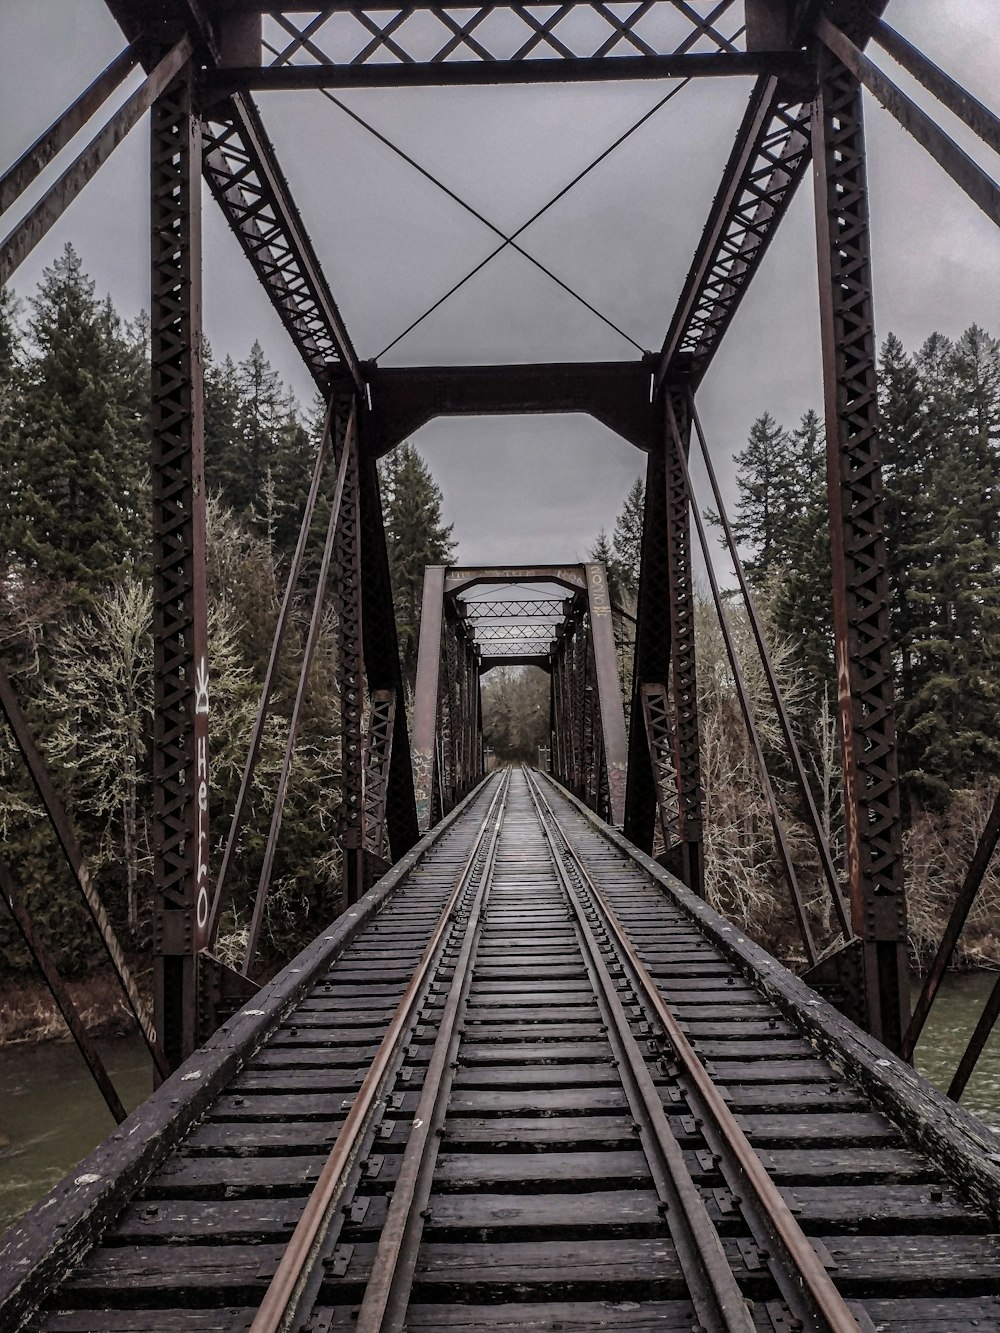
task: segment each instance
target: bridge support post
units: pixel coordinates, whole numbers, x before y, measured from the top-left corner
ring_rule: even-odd
[[[358,467],[362,603],[365,609],[362,626],[365,668],[370,696],[385,690],[393,695],[396,724],[391,729],[385,797],[385,822],[391,861],[398,861],[418,841],[418,834],[409,733],[405,724],[406,704],[390,578],[384,522],[377,476],[377,439],[373,439],[369,414],[362,410],[360,420]]]
[[[174,1068],[195,1049],[197,1038],[196,954],[206,942],[209,910],[208,869],[208,688],[201,300],[201,127],[194,94],[194,71],[190,62],[152,106],[151,115],[151,359],[154,706],[153,746],[154,1020],[168,1063]]]
[[[445,566],[428,566],[424,574],[413,722],[413,767],[418,827],[421,833],[426,832],[434,821],[437,756],[437,735],[444,606]]]
[[[686,394],[679,392],[672,397],[673,417],[679,428],[675,435],[663,402],[664,432],[662,448],[652,451],[648,458],[639,588],[625,820],[625,835],[650,854],[654,846],[654,823],[664,799],[657,786],[665,771],[661,748],[666,740],[673,746],[672,768],[677,794],[677,821],[662,822],[668,867],[699,895],[704,893],[699,724],[694,633],[695,616],[691,565],[690,494],[679,450],[688,451],[691,418]],[[651,699],[670,697],[672,718],[654,734],[643,722]]]
[[[863,110],[859,83],[831,53],[820,51],[819,88],[812,122],[825,402],[836,662],[843,769],[845,828],[852,925],[861,942],[864,1014],[870,1032],[896,1050],[908,1017],[907,936],[889,619],[888,581],[881,473]]]
[[[363,835],[364,797],[364,755],[362,739],[365,679],[363,662],[359,476],[357,431],[347,429],[354,396],[346,391],[334,397],[333,439],[335,456],[339,465],[344,449],[349,450],[339,519],[333,553],[335,571],[334,604],[338,619],[338,645],[337,670],[341,724],[342,800],[340,810],[340,836],[342,856],[342,884],[345,904],[354,904],[365,891]]]

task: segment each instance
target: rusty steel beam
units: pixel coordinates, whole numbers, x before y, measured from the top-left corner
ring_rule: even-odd
[[[204,173],[212,193],[278,315],[321,392],[329,393],[333,377],[346,370],[357,390],[364,392],[364,375],[311,242],[293,200],[255,105],[249,97],[236,97],[206,116]]]
[[[0,214],[6,211],[90,119],[125,79],[138,62],[138,53],[134,44],[123,50],[54,123],[39,136],[0,178]]]
[[[670,658],[669,577],[667,549],[666,508],[663,499],[666,484],[664,439],[661,434],[660,446],[649,454],[647,460],[634,652],[633,691],[626,790],[624,834],[630,841],[648,854],[653,852],[655,822],[658,805],[656,785],[655,761],[642,730],[634,723],[641,716],[643,687],[647,685],[667,690]]]
[[[947,1096],[954,1101],[959,1101],[976,1067],[987,1042],[994,1030],[1000,1017],[1000,977],[998,977],[993,986],[975,1029],[948,1089]]]
[[[154,893],[153,945],[155,1022],[169,1063],[175,1067],[195,1049],[197,1034],[196,955],[206,943],[209,913],[208,752],[208,670],[201,291],[201,130],[194,90],[192,62],[153,105],[151,120],[151,453],[154,683],[152,848]]]
[[[191,41],[185,37],[168,52],[138,88],[114,114],[24,218],[0,244],[0,286],[6,285],[20,264],[56,222],[138,121],[182,68],[191,55]]]
[[[364,757],[364,808],[363,827],[364,849],[367,855],[387,867],[391,863],[386,819],[388,784],[396,701],[392,690],[378,690],[371,693],[369,726]]]
[[[657,388],[669,376],[686,375],[696,387],[708,368],[808,168],[810,157],[808,85],[791,96],[777,76],[761,77],[752,94],[660,354],[656,375]]]
[[[433,791],[436,778],[441,656],[443,639],[446,566],[426,566],[424,577],[412,729],[413,778],[419,831],[425,833],[433,822]]]
[[[655,441],[658,424],[650,405],[650,364],[640,361],[538,364],[533,365],[369,368],[373,424],[380,454],[389,451],[427,422],[439,416],[577,412],[589,414],[640,449],[649,450]]]
[[[589,633],[593,648],[596,686],[603,756],[607,775],[610,822],[619,829],[624,825],[627,760],[627,743],[621,683],[619,677],[611,613],[612,609],[605,567],[601,562],[591,562],[585,566],[588,593]]]
[[[115,1122],[121,1124],[127,1113],[103,1062],[54,962],[36,932],[32,918],[7,863],[0,857],[0,894],[5,902],[24,942],[36,964]]]
[[[985,143],[996,152],[1000,153],[1000,118],[884,21],[880,20],[873,29],[872,36],[876,43],[971,129]]]
[[[704,894],[704,871],[702,847],[702,789],[700,755],[700,729],[696,663],[695,608],[690,520],[692,500],[685,459],[690,447],[690,417],[686,393],[675,398],[669,392],[663,396],[666,434],[664,489],[659,500],[665,505],[670,663],[670,687],[674,708],[675,771],[678,785],[680,842],[677,873],[694,893]]]
[[[827,50],[818,51],[820,82],[813,115],[817,239],[826,426],[834,627],[844,791],[845,834],[852,927],[861,941],[867,1023],[872,1034],[898,1051],[909,1016],[906,909],[903,880],[902,835],[889,618],[889,592],[877,396],[877,381],[862,93],[857,77]]]
[[[338,623],[337,679],[340,713],[341,751],[341,801],[338,813],[338,834],[342,857],[342,885],[345,903],[352,906],[365,891],[363,841],[363,722],[365,687],[362,631],[363,627],[358,436],[356,425],[357,402],[353,394],[344,392],[335,395],[336,415],[335,448],[339,446],[346,464],[343,486],[342,517],[336,531],[334,550],[334,606]]]
[[[821,18],[816,31],[828,49],[876,99],[917,142],[921,144],[959,186],[995,224],[1000,225],[1000,186],[905,93],[856,47],[849,37],[826,19]]]
[[[363,412],[359,425],[359,484],[364,663],[369,691],[390,690],[395,698],[396,718],[406,718],[406,695],[401,667],[384,520],[378,483],[377,466],[367,414]],[[419,838],[413,780],[409,730],[404,724],[393,727],[388,781],[386,818],[392,859],[397,861],[410,850]]]
[[[444,588],[448,594],[458,594],[485,584],[512,585],[527,583],[552,583],[575,592],[584,592],[586,588],[585,574],[582,566],[533,565],[516,567],[451,567],[447,569]]]
[[[712,77],[799,77],[806,67],[800,52],[720,53],[705,52],[662,55],[586,57],[572,56],[561,59],[506,60],[352,64],[334,63],[253,66],[220,69],[208,76],[207,87],[211,95],[223,97],[242,92],[323,89],[489,86]]]

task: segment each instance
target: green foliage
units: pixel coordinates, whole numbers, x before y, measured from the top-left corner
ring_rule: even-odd
[[[148,511],[148,321],[123,324],[107,301],[100,303],[76,253],[69,247],[46,274],[23,324],[10,291],[0,292],[0,469],[7,484],[0,491],[0,651],[114,924],[127,946],[141,950],[150,934],[152,777],[150,748],[153,681]],[[315,422],[304,421],[256,344],[245,362],[208,362],[206,428],[209,479],[208,555],[212,863],[217,865],[235,802],[284,584],[283,561],[294,545],[315,456]],[[340,854],[334,829],[340,782],[340,717],[336,689],[336,621],[331,612],[322,625],[292,770],[265,924],[264,952],[285,957],[337,909]],[[0,724],[0,853],[14,867],[43,938],[67,976],[101,967],[102,951],[7,729]],[[233,870],[223,928],[236,938],[250,914],[302,656],[311,590],[307,573],[292,619]],[[0,970],[32,969],[10,922],[0,917]]]
[[[407,441],[379,462],[379,475],[401,660],[405,679],[412,685],[415,678],[424,570],[427,565],[449,564],[457,548],[451,538],[452,525],[443,525],[441,510],[442,496],[419,452]]]
[[[644,506],[644,484],[641,479],[636,479],[629,491],[622,509],[616,517],[612,538],[608,537],[607,531],[602,528],[588,554],[588,559],[601,562],[605,565],[611,597],[616,604],[628,608],[633,606],[637,591],[641,553]]]
[[[132,341],[108,303],[100,304],[75,252],[70,245],[44,274],[27,325],[28,355],[15,362],[11,372],[17,424],[0,435],[0,472],[5,478],[7,497],[0,515],[0,561],[10,576],[59,584],[70,603],[86,608],[110,581],[124,576],[145,546],[145,517],[148,507],[145,465],[145,419],[137,408],[139,361]]]
[[[934,333],[914,356],[890,333],[880,353],[880,387],[890,623],[896,656],[899,741],[904,790],[912,812],[927,804],[943,811],[955,790],[1000,773],[1000,346],[981,329],[973,325],[955,343]],[[809,412],[796,432],[787,432],[767,413],[755,422],[746,448],[739,455],[737,537],[749,548],[748,573],[759,589],[766,589],[777,630],[793,644],[797,661],[822,685],[832,684],[830,568],[823,431],[815,414]]]

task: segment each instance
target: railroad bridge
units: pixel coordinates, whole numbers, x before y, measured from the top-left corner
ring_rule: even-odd
[[[998,985],[945,1098],[907,1063],[1000,835],[1000,803],[990,816],[914,1011],[910,1003],[878,422],[862,89],[903,125],[980,208],[1000,223],[998,185],[885,70],[886,54],[994,150],[1000,149],[999,119],[886,23],[881,0],[581,0],[556,6],[502,0],[284,4],[253,0],[107,0],[126,42],[120,57],[0,177],[0,212],[6,214],[84,128],[93,136],[0,242],[4,283],[146,112],[150,129],[155,855],[152,1010],[138,990],[15,691],[0,663],[0,706],[151,1054],[159,1087],[129,1116],[25,907],[17,871],[0,852],[0,888],[120,1127],[4,1237],[0,1249],[0,1326],[43,1330],[422,1329],[1000,1330],[1000,1153],[995,1135],[956,1104],[1000,1008]],[[750,79],[750,99],[660,352],[618,362],[500,366],[386,366],[358,358],[252,96],[255,91],[725,77]],[[811,164],[815,198],[846,851],[842,870],[827,844],[728,519],[696,403],[697,390]],[[210,829],[212,723],[206,603],[200,241],[202,178],[329,406],[229,833]],[[646,455],[640,590],[633,610],[615,604],[602,564],[427,569],[411,723],[398,652],[376,460],[436,415],[588,412]],[[795,977],[705,903],[693,571],[700,546],[808,963]],[[253,973],[312,650],[329,599],[337,616],[343,795],[335,808],[343,882],[327,928],[263,987]],[[213,949],[308,542],[321,509],[327,513],[309,631],[242,967],[229,967]],[[704,462],[839,935],[819,940],[801,893],[688,467],[697,450]],[[499,662],[540,665],[551,679],[549,769],[484,772],[480,676]],[[109,116],[105,106],[129,77],[136,86]]]

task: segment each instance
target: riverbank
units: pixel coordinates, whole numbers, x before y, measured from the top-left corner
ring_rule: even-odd
[[[44,983],[38,981],[4,979],[0,996],[0,1048],[15,1045],[37,1045],[68,1038],[66,1024]],[[66,983],[67,989],[88,1031],[94,1036],[126,1036],[136,1033],[136,1026],[116,979],[99,974]]]

